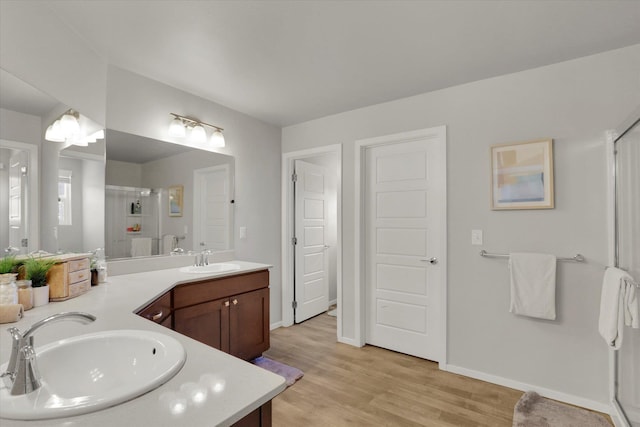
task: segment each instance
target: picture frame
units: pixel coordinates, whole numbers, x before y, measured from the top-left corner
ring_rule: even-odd
[[[553,140],[549,138],[523,142],[492,145],[490,149],[491,153],[491,210],[542,209],[554,209]]]
[[[183,214],[183,185],[175,185],[168,188],[169,213],[169,217],[181,217]]]

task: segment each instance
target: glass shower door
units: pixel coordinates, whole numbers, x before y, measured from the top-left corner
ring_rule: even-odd
[[[616,144],[617,178],[617,186],[618,260],[619,267],[629,272],[636,281],[640,281],[640,124],[636,123]],[[617,382],[617,398],[632,426],[640,427],[640,329],[634,329],[627,327],[624,332],[624,339],[621,347],[617,354],[618,359]]]

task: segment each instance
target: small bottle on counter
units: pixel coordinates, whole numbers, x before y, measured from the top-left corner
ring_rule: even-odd
[[[32,284],[31,280],[18,280],[16,282],[18,290],[18,303],[23,305],[24,310],[30,310],[33,306],[33,291]]]
[[[17,274],[11,273],[4,274],[0,274],[0,304],[18,304],[18,296],[17,287],[15,281]]]

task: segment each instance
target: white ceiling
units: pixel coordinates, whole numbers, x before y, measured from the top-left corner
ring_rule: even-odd
[[[491,77],[546,65],[621,47],[640,43],[640,1],[347,1],[179,1],[47,0],[40,3],[50,9],[111,64],[132,71],[280,126],[285,126],[365,106]]]

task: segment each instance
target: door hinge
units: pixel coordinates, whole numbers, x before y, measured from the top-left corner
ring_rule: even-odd
[[[294,310],[297,309],[297,301],[292,301],[292,307]]]
[[[298,239],[297,241],[297,237],[293,237],[292,240],[292,245],[297,245]]]
[[[297,182],[297,178],[298,178],[297,174],[295,172],[293,173],[291,178],[293,182]]]

